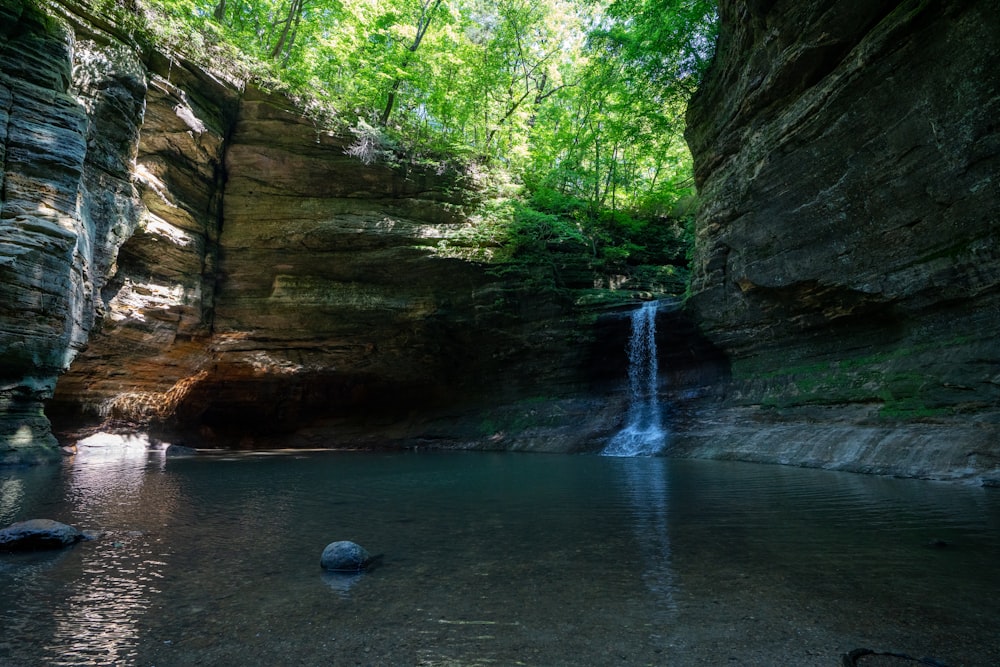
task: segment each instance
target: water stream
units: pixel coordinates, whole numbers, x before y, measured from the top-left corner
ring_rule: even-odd
[[[666,435],[662,422],[662,411],[658,396],[658,359],[656,341],[656,315],[658,303],[650,300],[634,311],[631,317],[631,334],[628,349],[629,366],[628,370],[629,390],[629,403],[625,427],[612,438],[603,451],[602,455],[624,457],[653,455],[659,453],[665,445]]]

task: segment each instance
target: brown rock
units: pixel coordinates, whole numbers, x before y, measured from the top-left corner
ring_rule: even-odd
[[[172,442],[237,446],[442,446],[563,451],[601,447],[622,416],[629,295],[595,288],[595,274],[579,254],[557,252],[551,265],[494,268],[440,250],[469,230],[471,205],[480,197],[474,174],[458,168],[420,168],[402,155],[365,165],[346,153],[354,138],[325,132],[284,97],[220,79],[178,57],[148,51],[140,64],[126,34],[76,8],[62,18],[45,17],[7,2],[0,32],[0,125],[8,170],[0,175],[10,196],[3,202],[4,242],[0,246],[0,352],[5,375],[0,390],[0,432],[9,457],[27,458],[28,445],[55,452],[43,405],[66,442],[92,428],[148,430]],[[676,308],[664,309],[674,398],[705,383],[699,356],[707,347]]]

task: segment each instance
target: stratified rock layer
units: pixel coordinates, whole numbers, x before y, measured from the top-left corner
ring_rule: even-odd
[[[11,90],[27,86],[24,77],[48,77],[38,91],[33,124],[54,127],[68,151],[54,153],[48,135],[33,134],[22,166],[7,143],[10,182],[36,172],[51,180],[65,233],[46,245],[37,269],[15,266],[2,287],[18,294],[7,302],[37,300],[38,321],[26,319],[23,307],[5,311],[0,324],[10,330],[1,352],[11,359],[0,411],[7,460],[28,459],[29,444],[41,452],[53,450],[46,413],[67,445],[96,428],[147,431],[154,437],[189,446],[436,446],[563,451],[600,447],[618,425],[623,412],[629,296],[594,288],[595,276],[578,256],[554,254],[552,267],[507,267],[501,276],[487,264],[456,259],[454,250],[472,224],[468,213],[479,194],[474,172],[416,166],[405,160],[365,165],[346,153],[353,139],[324,131],[285,97],[219,79],[176,56],[141,51],[111,25],[76,7],[56,19],[23,10],[7,47],[13,63],[2,70]],[[675,307],[667,307],[662,316],[677,364],[670,363],[675,397],[700,384],[698,350],[712,351],[696,336],[680,340],[674,332],[695,330]],[[32,73],[22,71],[28,52],[12,50],[30,33],[47,60],[35,58]],[[39,225],[36,214],[30,223],[10,231],[12,243],[27,244]],[[28,196],[3,202],[5,217],[39,204]],[[69,166],[45,169],[52,160]]]
[[[137,231],[120,249],[116,273],[104,291],[106,309],[102,325],[59,383],[49,410],[64,431],[89,425],[150,429],[158,437],[197,446],[381,446],[417,445],[567,450],[600,443],[618,420],[619,401],[604,399],[622,380],[627,321],[619,311],[604,316],[608,324],[596,327],[600,311],[576,306],[565,290],[539,294],[515,280],[492,277],[485,265],[439,256],[438,244],[470,224],[463,208],[473,191],[460,182],[461,174],[417,171],[405,166],[364,165],[344,153],[350,139],[322,132],[284,97],[246,88],[237,99],[229,89],[207,98],[224,104],[202,106],[188,100],[183,89],[205,90],[206,82],[189,83],[182,89],[152,76],[136,169],[141,198]],[[598,339],[609,335],[620,344],[609,354]]]
[[[999,470],[1000,381],[1000,141],[1000,4],[986,0],[959,1],[739,2],[723,0],[717,62],[690,107],[688,134],[702,200],[690,306],[706,332],[731,358],[733,377],[724,410],[693,428],[679,452],[804,463],[901,474],[956,476]]]
[[[179,58],[143,52],[112,26],[86,15],[45,16],[13,0],[0,8],[0,363],[0,460],[31,460],[55,450],[45,409],[63,435],[95,427],[140,428],[173,442],[191,445],[449,446],[564,451],[599,448],[624,416],[626,305],[592,288],[594,276],[577,262],[553,256],[561,284],[530,270],[501,274],[441,252],[442,242],[461,237],[476,190],[469,173],[428,171],[407,163],[364,165],[344,154],[350,139],[323,132],[286,99],[211,75]],[[988,2],[725,2],[718,59],[691,109],[689,134],[702,200],[690,309],[712,341],[705,341],[684,311],[661,306],[659,347],[671,420],[684,431],[672,439],[673,452],[925,476],[1000,476],[997,228],[998,6]]]
[[[0,394],[0,457],[32,461],[51,449],[54,442],[41,402],[51,394],[57,378],[87,341],[97,313],[100,291],[110,274],[117,249],[132,232],[136,222],[136,195],[129,172],[142,118],[145,73],[132,52],[112,44],[99,48],[87,39],[79,40],[64,22],[38,13],[17,1],[0,8],[0,178]]]

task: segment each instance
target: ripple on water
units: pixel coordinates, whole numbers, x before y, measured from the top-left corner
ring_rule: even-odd
[[[15,470],[0,477],[16,519],[40,512],[108,534],[55,555],[0,556],[0,664],[187,664],[318,664],[357,660],[369,664],[578,664],[580,656],[611,656],[624,664],[727,664],[733,655],[753,664],[834,665],[842,652],[860,645],[889,646],[975,665],[998,653],[999,604],[981,593],[1000,586],[1000,500],[982,489],[807,470],[715,462],[528,455],[318,454],[165,460],[154,455],[68,465],[59,477],[41,486],[26,483]],[[324,545],[335,539],[353,539],[384,558],[379,568],[358,578],[330,581],[317,564]],[[955,547],[928,548],[933,538]]]

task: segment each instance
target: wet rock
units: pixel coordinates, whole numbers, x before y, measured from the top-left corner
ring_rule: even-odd
[[[323,570],[339,572],[356,572],[365,570],[371,565],[374,559],[363,547],[351,541],[336,541],[327,545],[322,554],[320,563]]]
[[[947,667],[944,664],[931,657],[918,658],[902,653],[887,651],[877,651],[865,648],[853,650],[843,655],[841,663],[843,667],[913,667],[921,665],[932,667]]]
[[[181,445],[171,444],[165,449],[165,455],[170,458],[179,457],[187,457],[197,455],[197,450],[193,448]]]
[[[34,519],[12,524],[0,531],[0,551],[26,551],[56,549],[63,548],[89,538],[83,533],[72,526],[48,519]]]

